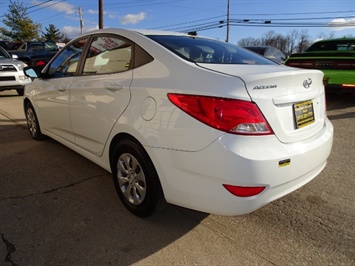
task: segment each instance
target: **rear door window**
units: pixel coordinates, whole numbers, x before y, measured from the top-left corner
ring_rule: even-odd
[[[117,36],[111,35],[105,36],[95,36],[92,41],[84,63],[83,75],[98,74],[106,74],[122,72],[129,70],[132,66],[132,47],[131,43],[124,39]]]

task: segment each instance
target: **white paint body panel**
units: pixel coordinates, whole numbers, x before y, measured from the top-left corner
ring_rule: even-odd
[[[166,200],[170,203],[205,212],[228,215],[236,215],[251,212],[278,198],[291,192],[315,178],[324,167],[331,150],[333,138],[333,127],[325,115],[325,103],[321,72],[300,70],[279,66],[198,65],[184,60],[146,37],[134,31],[107,29],[98,32],[119,34],[137,43],[155,59],[151,63],[123,73],[97,76],[69,78],[65,92],[57,91],[62,83],[58,81],[51,86],[47,80],[39,80],[26,87],[25,97],[31,101],[37,114],[43,132],[106,169],[110,172],[110,145],[116,136],[123,133],[136,139],[147,151],[158,173]],[[167,93],[180,93],[233,98],[256,102],[275,133],[267,136],[245,136],[229,134],[212,128],[199,122],[179,109],[168,100]],[[292,104],[312,99],[315,115],[315,123],[307,127],[295,130],[293,122]],[[242,198],[234,196],[225,189],[222,184],[228,184],[242,186],[266,186],[265,190],[257,196]],[[312,78],[313,82],[312,87],[307,90],[301,86],[305,78]],[[277,84],[273,89],[253,89],[257,86]],[[286,159],[290,160],[289,166],[279,167],[279,162]],[[114,91],[106,88],[113,87]]]
[[[114,125],[129,103],[130,99],[130,85],[132,81],[132,71],[128,71],[123,73],[112,74],[97,76],[89,76],[77,77],[71,85],[70,94],[70,103],[71,123],[76,145],[97,156],[101,156],[108,137]]]

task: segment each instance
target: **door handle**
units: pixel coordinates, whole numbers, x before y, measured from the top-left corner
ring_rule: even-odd
[[[120,85],[110,84],[112,85],[107,85],[109,86],[105,87],[105,91],[106,90],[112,93],[119,91],[123,89],[123,87],[124,86]]]
[[[58,89],[58,91],[63,93],[64,92],[67,90],[65,87],[62,87]]]

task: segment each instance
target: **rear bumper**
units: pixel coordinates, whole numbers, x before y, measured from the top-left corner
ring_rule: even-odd
[[[223,136],[206,148],[198,152],[187,152],[158,149],[149,150],[153,159],[156,155],[161,163],[154,162],[160,177],[166,200],[170,203],[204,212],[225,215],[237,215],[249,213],[275,200],[288,194],[304,185],[316,177],[324,168],[332,147],[333,137],[333,126],[327,118],[324,127],[318,134],[302,142],[287,144],[280,143],[275,136],[256,137],[235,136],[228,134]],[[267,188],[260,194],[255,196],[243,198],[232,195],[224,188],[223,184],[242,186],[264,186]],[[289,165],[280,167],[279,163],[287,158],[291,161]]]
[[[0,91],[11,90],[25,89],[24,88],[24,86],[20,85],[16,85],[12,86],[0,86]]]

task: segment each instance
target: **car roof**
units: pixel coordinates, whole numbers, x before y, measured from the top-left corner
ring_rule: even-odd
[[[348,37],[346,38],[341,38],[325,39],[317,41],[318,42],[327,42],[342,41],[354,41],[355,39],[355,38]]]

